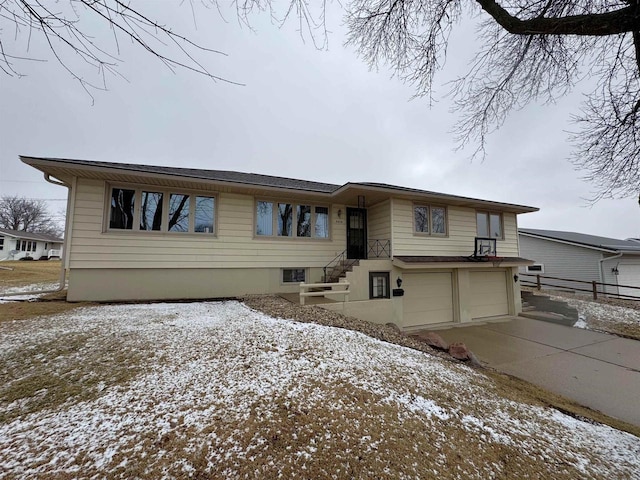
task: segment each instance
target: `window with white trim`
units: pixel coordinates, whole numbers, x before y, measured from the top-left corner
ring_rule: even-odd
[[[499,239],[503,239],[502,217],[501,213],[476,211],[477,229],[477,233],[478,237],[492,238]]]
[[[447,224],[446,207],[434,206],[419,204],[415,204],[413,207],[414,233],[422,235],[447,235]]]
[[[215,233],[215,203],[216,197],[212,195],[201,195],[162,189],[110,187],[110,196],[108,230],[116,231],[123,230],[149,232],[153,231],[166,232]]]
[[[4,248],[4,237],[0,237],[0,250],[3,250]]]
[[[256,215],[255,234],[259,237],[279,237],[329,239],[329,208],[325,206],[319,206],[263,200],[257,200],[256,205]]]
[[[538,274],[543,274],[544,272],[544,264],[535,264],[531,265],[527,265],[526,268],[527,273]]]

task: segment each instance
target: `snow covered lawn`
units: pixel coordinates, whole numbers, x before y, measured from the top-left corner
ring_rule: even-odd
[[[560,296],[556,294],[550,298],[565,302],[578,311],[579,319],[574,326],[576,327],[616,334],[640,339],[640,304],[636,302],[629,302],[628,306],[624,306],[625,301],[618,301],[621,305],[603,302],[597,302],[590,299],[583,299],[573,295],[564,295]]]
[[[268,317],[237,302],[100,306],[80,309],[59,316],[0,323],[0,478],[311,478],[315,479],[388,478],[640,478],[640,438],[607,427],[582,422],[538,405],[523,404],[502,395],[487,377],[461,364],[455,364],[424,353],[379,341],[353,331]]]

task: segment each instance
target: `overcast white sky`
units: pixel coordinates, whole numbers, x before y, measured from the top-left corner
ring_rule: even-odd
[[[108,76],[108,92],[93,91],[95,103],[33,39],[30,54],[50,61],[19,66],[26,77],[8,77],[0,72],[0,194],[49,199],[54,213],[64,208],[65,190],[46,183],[38,172],[19,161],[18,154],[241,171],[293,177],[340,184],[350,181],[382,182],[453,194],[540,207],[540,212],[519,216],[519,226],[582,232],[619,238],[640,237],[640,209],[636,198],[602,201],[589,208],[592,189],[566,160],[570,147],[565,138],[570,113],[578,111],[580,92],[552,106],[531,106],[512,115],[504,127],[490,137],[487,160],[470,162],[470,151],[455,152],[451,130],[456,118],[450,113],[444,85],[436,89],[437,104],[430,108],[427,98],[411,100],[413,88],[392,77],[388,71],[370,72],[351,50],[342,46],[345,38],[337,10],[330,18],[329,50],[318,51],[296,33],[294,21],[279,30],[265,15],[253,17],[254,32],[238,24],[229,12],[226,24],[216,12],[197,8],[197,30],[189,8],[176,1],[152,2],[133,2],[203,44],[226,52],[229,56],[203,55],[199,57],[212,72],[247,85],[240,86],[218,83],[183,70],[173,74],[157,60],[124,42],[120,56],[120,71],[128,81]],[[442,84],[457,72],[463,74],[472,34],[467,30],[458,33],[449,52],[448,69],[438,77]]]

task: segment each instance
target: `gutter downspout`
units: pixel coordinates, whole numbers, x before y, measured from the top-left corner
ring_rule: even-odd
[[[603,258],[599,260],[598,259],[600,270],[601,283],[605,283],[603,264],[604,261],[607,261],[617,259],[623,256],[623,252],[622,252],[612,256]],[[602,286],[604,287],[604,292],[606,295],[606,286]],[[617,284],[617,279],[616,282]]]
[[[62,291],[66,285],[66,258],[68,249],[67,246],[70,230],[71,219],[70,218],[71,192],[72,189],[70,185],[56,179],[52,179],[48,173],[44,173],[44,177],[46,181],[52,184],[65,187],[68,189],[67,200],[67,207],[65,223],[65,235],[63,243],[63,250],[61,260],[61,269],[59,279],[59,284],[57,288],[53,290],[47,290],[18,292],[3,294],[0,293],[0,297],[5,297],[22,296],[26,295],[56,293]]]

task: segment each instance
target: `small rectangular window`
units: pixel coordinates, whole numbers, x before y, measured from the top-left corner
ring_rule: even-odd
[[[206,197],[196,196],[195,215],[195,232],[202,233],[214,233],[214,197]]]
[[[273,202],[257,201],[256,220],[256,234],[262,236],[269,236],[273,235]]]
[[[542,264],[535,264],[533,265],[528,265],[526,268],[528,273],[535,273],[537,274],[544,273],[544,265]]]
[[[0,237],[0,250],[3,250],[4,248],[4,237]]]
[[[189,203],[190,199],[189,195],[181,194],[175,194],[171,193],[169,198],[168,229],[169,231],[182,232],[189,232]]]
[[[389,280],[390,276],[389,272],[370,272],[369,276],[370,284],[370,299],[390,298],[390,285]]]
[[[478,237],[489,237],[488,220],[488,214],[481,212],[476,212],[477,222],[477,233]]]
[[[297,226],[296,233],[298,237],[311,237],[311,206],[303,205],[297,205],[296,210]]]
[[[490,234],[491,238],[503,238],[501,217],[500,214],[491,213],[489,216],[489,226]]]
[[[329,211],[328,207],[315,207],[315,238],[329,238]]]
[[[161,231],[163,199],[163,194],[159,192],[152,192],[142,191],[142,196],[140,218],[140,230],[149,231]]]
[[[293,211],[292,204],[286,203],[278,203],[277,233],[278,236],[292,236],[292,229]]]
[[[296,269],[282,269],[282,283],[296,283],[305,282],[306,276],[306,269],[300,268]]]
[[[135,196],[135,190],[117,188],[113,188],[111,194],[110,217],[109,228],[114,229],[122,229],[131,230],[133,227],[133,223]]]
[[[429,233],[429,208],[426,206],[414,206],[414,226],[415,232],[420,233]]]

